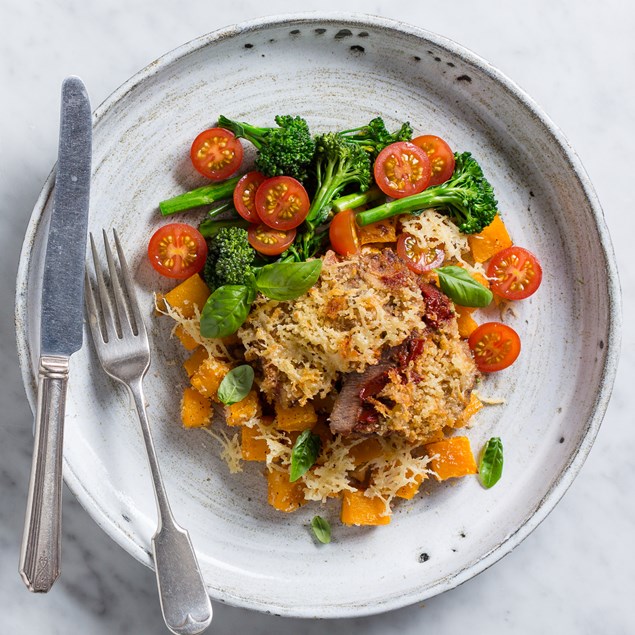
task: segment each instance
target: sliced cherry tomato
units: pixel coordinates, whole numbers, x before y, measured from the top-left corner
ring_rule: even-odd
[[[519,356],[521,348],[520,338],[514,329],[504,324],[496,322],[488,322],[477,327],[468,339],[469,346],[472,351],[478,369],[482,372],[491,372],[503,370],[511,365]]]
[[[420,148],[409,142],[396,142],[383,149],[379,154],[374,165],[374,175],[376,183],[385,194],[394,198],[400,198],[421,192],[428,187],[431,174],[430,162],[427,154]]]
[[[276,229],[285,230],[296,228],[303,222],[309,211],[310,203],[308,195],[302,184],[291,176],[280,176],[267,179],[258,188],[255,199],[255,207],[260,220],[268,226]]]
[[[217,181],[226,179],[236,172],[241,164],[243,156],[243,149],[240,142],[233,133],[222,128],[213,128],[201,132],[192,143],[190,154],[192,164],[198,172],[212,180]]]
[[[294,241],[296,234],[296,229],[284,230],[274,229],[262,223],[258,225],[251,225],[248,230],[248,241],[255,250],[266,255],[278,255],[287,249]]]
[[[203,267],[206,261],[208,249],[205,239],[197,229],[189,225],[181,223],[174,223],[159,228],[150,239],[148,246],[148,255],[151,263],[155,270],[167,277],[177,279],[185,279],[200,271]]]
[[[358,252],[360,246],[355,219],[355,211],[349,209],[336,214],[331,222],[329,229],[329,239],[334,250],[341,255],[352,255]]]
[[[403,259],[410,270],[419,274],[424,273],[441,265],[445,257],[445,252],[441,249],[437,249],[421,247],[418,241],[413,235],[406,233],[402,233],[397,240],[397,252],[399,257]]]
[[[234,205],[238,213],[246,220],[253,223],[260,223],[261,220],[256,211],[255,206],[255,198],[256,192],[259,187],[266,179],[264,175],[256,171],[252,171],[244,175],[238,182],[234,190],[233,197]]]
[[[492,257],[487,269],[487,274],[490,281],[492,291],[501,297],[511,300],[522,300],[534,294],[542,282],[542,269],[536,256],[524,248],[513,246],[499,252]]]
[[[433,135],[423,135],[413,139],[412,143],[426,152],[430,161],[431,169],[431,176],[429,186],[434,186],[445,182],[451,177],[454,171],[455,163],[455,157],[450,147],[444,140],[437,136]]]

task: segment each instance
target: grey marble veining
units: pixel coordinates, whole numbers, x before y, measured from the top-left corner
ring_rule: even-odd
[[[564,131],[580,155],[598,191],[614,241],[624,294],[625,332],[620,370],[605,422],[585,467],[555,511],[519,548],[491,569],[455,590],[415,606],[379,616],[328,623],[282,619],[218,605],[210,632],[221,634],[324,633],[404,634],[474,632],[521,634],[545,633],[626,635],[635,632],[635,617],[629,607],[635,587],[635,554],[632,548],[635,525],[635,476],[632,469],[635,434],[630,397],[635,376],[635,337],[629,327],[635,316],[635,268],[631,254],[635,224],[629,186],[635,163],[629,148],[635,133],[635,86],[629,81],[635,54],[635,7],[621,0],[602,3],[539,0],[523,4],[499,1],[438,3],[349,2],[345,7],[331,0],[305,5],[307,9],[334,10],[342,8],[400,18],[455,39],[486,58],[526,89]],[[4,26],[0,47],[0,265],[0,350],[2,422],[0,429],[0,634],[59,635],[70,633],[147,635],[164,632],[153,575],[106,537],[68,492],[64,498],[63,575],[47,596],[32,596],[23,587],[16,570],[30,463],[32,417],[24,395],[16,359],[12,316],[14,284],[21,241],[32,206],[56,156],[59,85],[66,74],[78,74],[86,81],[95,105],[134,72],[166,51],[214,28],[252,17],[295,10],[296,4],[273,0],[265,6],[246,0],[222,7],[196,0],[179,7],[167,0],[152,3],[63,0],[53,3],[0,0],[0,22]]]

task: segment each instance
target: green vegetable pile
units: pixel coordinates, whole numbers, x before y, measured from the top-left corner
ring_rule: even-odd
[[[497,202],[491,186],[478,163],[469,152],[455,154],[455,171],[448,181],[419,193],[387,202],[384,194],[373,182],[373,162],[381,151],[392,143],[411,140],[413,131],[408,121],[391,134],[380,116],[362,127],[312,136],[306,120],[298,116],[278,115],[275,127],[258,127],[246,122],[236,121],[220,115],[218,125],[251,142],[257,149],[256,168],[266,176],[291,176],[304,183],[309,193],[311,202],[308,214],[298,229],[294,241],[280,257],[267,257],[257,253],[249,243],[247,230],[249,223],[239,216],[231,201],[238,177],[232,178],[194,190],[160,203],[161,212],[165,215],[203,205],[213,205],[199,229],[208,242],[208,257],[202,274],[213,292],[201,315],[201,333],[207,337],[222,337],[236,331],[246,318],[258,291],[271,299],[286,300],[303,295],[318,279],[322,262],[311,260],[329,248],[329,223],[337,213],[364,205],[370,208],[356,214],[357,225],[363,226],[401,214],[418,214],[427,209],[433,208],[448,215],[463,234],[478,233],[492,222],[497,212]],[[492,299],[490,292],[458,267],[445,267],[437,270],[441,289],[460,305],[467,306],[485,306]]]

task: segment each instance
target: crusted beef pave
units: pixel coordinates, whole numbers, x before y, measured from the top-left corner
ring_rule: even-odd
[[[330,417],[331,431],[345,435],[353,433],[386,435],[395,432],[405,435],[414,441],[423,441],[437,433],[431,420],[420,420],[418,426],[409,426],[408,407],[428,403],[441,414],[439,421],[444,425],[451,425],[463,408],[476,376],[469,354],[458,337],[454,312],[450,299],[433,285],[419,280],[419,287],[426,306],[420,331],[415,331],[402,344],[384,350],[378,364],[369,367],[362,373],[349,373],[345,376]],[[430,389],[426,386],[426,377],[437,375],[444,370],[455,379],[453,388],[448,381],[448,388],[433,382]],[[465,383],[457,382],[457,369],[465,374]],[[392,271],[389,280],[398,280],[401,274]],[[434,395],[435,391],[447,396],[446,402]]]

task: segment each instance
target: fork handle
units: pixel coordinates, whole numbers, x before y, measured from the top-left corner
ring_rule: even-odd
[[[19,569],[22,579],[31,592],[48,592],[60,573],[63,427],[69,366],[69,357],[53,356],[42,356],[40,360],[37,404],[35,422],[35,435],[31,474],[28,493],[27,506]]]
[[[142,385],[141,381],[128,385],[138,413],[148,457],[159,515],[159,524],[156,532],[152,539],[152,543],[156,574],[162,612],[166,624],[171,631],[179,635],[194,635],[205,630],[212,620],[212,609],[195,553],[188,532],[177,524],[172,514],[160,471],[147,416]]]

